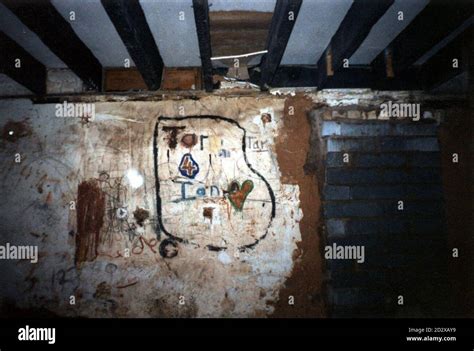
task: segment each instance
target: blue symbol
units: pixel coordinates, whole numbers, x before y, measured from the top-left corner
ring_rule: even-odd
[[[190,153],[187,153],[183,155],[183,156],[179,166],[179,170],[181,174],[182,175],[188,178],[194,179],[195,177],[199,172],[199,167],[196,161],[195,161]]]

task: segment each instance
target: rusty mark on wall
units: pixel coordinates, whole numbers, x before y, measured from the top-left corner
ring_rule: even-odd
[[[212,224],[213,215],[213,212],[214,208],[210,207],[204,207],[203,212],[203,216],[204,218],[208,218]]]
[[[105,207],[105,195],[96,180],[91,180],[80,183],[78,187],[77,210],[77,228],[76,243],[75,264],[87,261],[92,261],[97,257],[100,238],[100,232],[104,223]]]
[[[198,139],[196,134],[192,133],[193,134],[186,134],[182,137],[181,141],[182,145],[188,148],[190,148],[197,144]]]

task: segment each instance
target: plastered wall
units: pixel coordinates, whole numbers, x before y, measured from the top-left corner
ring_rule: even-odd
[[[296,182],[283,182],[276,148],[282,136],[284,98],[272,97],[260,99],[208,97],[198,100],[147,102],[111,102],[95,103],[95,118],[68,118],[56,116],[57,104],[33,104],[28,100],[6,100],[0,104],[4,134],[0,148],[2,202],[0,206],[2,241],[18,245],[38,245],[39,261],[35,264],[24,261],[3,261],[0,267],[4,281],[0,289],[3,304],[26,310],[33,310],[39,306],[58,315],[99,317],[103,316],[172,317],[266,316],[274,313],[279,294],[294,266],[294,253],[301,238],[299,221],[304,217],[299,202],[301,189]],[[15,154],[21,154],[21,162],[15,162]],[[72,295],[76,304],[70,305]]]

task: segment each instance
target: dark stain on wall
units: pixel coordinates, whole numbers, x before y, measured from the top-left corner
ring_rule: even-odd
[[[214,208],[210,207],[204,207],[203,212],[203,216],[204,218],[208,218],[211,222],[212,223],[213,216],[213,212]]]
[[[137,207],[133,214],[137,224],[140,226],[143,226],[145,221],[146,220],[148,219],[150,215],[148,210],[141,208]]]
[[[168,133],[167,139],[168,141],[168,145],[170,148],[171,149],[175,149],[177,145],[177,138],[179,131],[184,129],[184,127],[168,127],[166,126],[161,129],[165,132]]]
[[[105,207],[105,194],[101,189],[95,179],[81,182],[78,187],[77,208],[77,227],[76,244],[75,263],[79,264],[86,261],[93,261],[98,255],[98,248],[100,235],[100,231],[104,223]]]
[[[4,126],[2,132],[2,138],[10,142],[15,142],[24,137],[30,136],[32,133],[31,129],[28,124],[24,121],[14,122],[16,121],[8,121]]]

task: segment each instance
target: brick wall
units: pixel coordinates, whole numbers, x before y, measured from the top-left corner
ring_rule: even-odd
[[[325,259],[328,280],[327,297],[331,317],[370,316],[429,316],[446,315],[448,299],[446,285],[446,260],[450,252],[447,247],[438,135],[438,125],[435,120],[423,120],[415,122],[408,120],[352,120],[346,119],[321,121],[319,131],[322,143],[324,171],[323,202],[325,245],[364,246],[366,260],[362,263],[345,259]],[[403,201],[403,210],[401,210],[399,201]]]

